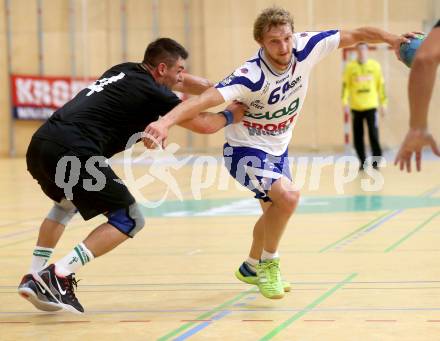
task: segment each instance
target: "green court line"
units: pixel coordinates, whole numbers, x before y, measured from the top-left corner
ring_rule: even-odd
[[[282,323],[260,339],[260,341],[266,341],[271,339],[301,317],[316,307],[340,288],[349,282],[351,282],[353,278],[357,276],[357,273],[352,273],[352,274],[319,297],[303,309]]]
[[[395,211],[387,211],[387,212],[377,217],[371,221],[363,225],[359,228],[345,236],[327,246],[321,249],[318,253],[322,253],[326,251],[334,246],[338,244],[344,240],[349,238],[353,235],[357,233],[367,227],[371,225],[382,218],[394,212]]]
[[[231,305],[237,301],[238,301],[250,293],[255,292],[255,288],[252,288],[241,293],[236,296],[228,301],[201,315],[193,319],[196,320],[203,320],[221,310],[226,307]],[[156,340],[159,341],[166,341],[194,325],[200,322],[189,322],[161,337]]]
[[[432,220],[439,215],[440,215],[440,211],[439,211],[435,213],[426,220],[420,224],[413,230],[411,231],[403,237],[386,249],[385,250],[384,252],[387,253],[394,250],[396,248],[401,244],[408,239],[417,232],[430,222]]]

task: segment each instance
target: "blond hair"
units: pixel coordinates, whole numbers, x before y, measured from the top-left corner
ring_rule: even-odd
[[[263,34],[271,29],[272,27],[280,25],[290,25],[292,32],[294,31],[294,26],[293,19],[290,13],[286,10],[277,6],[273,6],[262,11],[255,21],[253,31],[254,38],[257,42],[261,42],[263,38]]]

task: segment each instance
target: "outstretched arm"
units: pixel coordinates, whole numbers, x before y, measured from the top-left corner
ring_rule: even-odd
[[[159,143],[164,144],[168,135],[168,129],[175,125],[185,121],[190,120],[197,116],[200,113],[211,107],[224,103],[224,98],[217,89],[212,87],[207,90],[198,96],[192,97],[177,106],[158,121],[150,123],[146,128],[144,132],[146,136],[144,139],[144,145],[148,148],[152,148],[154,145],[153,138]]]
[[[440,62],[440,27],[433,29],[417,51],[411,70],[408,85],[408,92],[410,108],[410,127],[397,155],[394,163],[399,165],[402,171],[405,167],[408,172],[411,172],[411,163],[412,155],[415,154],[416,164],[417,171],[421,171],[421,157],[422,149],[426,146],[430,147],[436,156],[440,156],[440,150],[434,138],[428,131],[427,121],[429,106],[435,81],[436,71]]]
[[[415,57],[410,73],[408,85],[408,92],[410,108],[410,128],[414,128],[427,129],[427,120],[429,105],[431,99],[435,81],[437,68],[440,61],[440,27],[439,27],[432,30],[418,50]]]
[[[397,40],[398,41],[405,42],[400,36],[390,33],[378,28],[372,27],[363,27],[352,30],[340,30],[340,39],[339,48],[342,48],[351,46],[361,42],[372,43],[387,43],[393,46]]]
[[[372,43],[386,43],[390,45],[394,50],[398,59],[400,60],[399,48],[402,43],[409,42],[408,38],[417,36],[415,34],[421,32],[410,32],[400,36],[390,33],[378,28],[372,27],[362,27],[352,30],[340,30],[340,39],[339,48],[343,48],[351,46],[361,42]]]
[[[177,91],[188,94],[195,95],[199,95],[214,85],[214,84],[207,79],[197,76],[185,73],[183,77],[183,82],[180,82],[175,85],[172,90]]]
[[[194,132],[201,134],[211,134],[215,133],[220,130],[228,124],[227,120],[224,114],[220,113],[216,113],[202,112],[192,119],[179,123],[178,125]],[[247,108],[247,107],[239,102],[233,102],[225,108],[226,111],[230,111],[233,115],[233,123],[236,123],[240,122]]]

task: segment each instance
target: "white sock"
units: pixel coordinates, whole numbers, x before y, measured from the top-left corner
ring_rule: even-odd
[[[37,272],[43,269],[46,265],[53,252],[54,248],[49,248],[38,246],[37,245],[34,249],[30,268],[29,273],[36,272]]]
[[[263,251],[261,257],[261,259],[262,261],[267,260],[271,260],[277,258],[279,258],[279,254],[277,250],[275,253],[266,252],[268,251],[264,250]]]
[[[92,253],[84,244],[85,243],[80,243],[67,255],[63,258],[57,262],[55,264],[56,273],[61,276],[67,276],[72,273],[76,273],[78,269],[95,258]]]
[[[255,272],[257,270],[255,269],[256,265],[260,262],[259,261],[258,259],[253,259],[255,258],[248,257],[246,261],[245,261],[250,268]]]

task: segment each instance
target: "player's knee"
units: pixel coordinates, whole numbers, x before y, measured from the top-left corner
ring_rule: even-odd
[[[66,199],[62,199],[59,203],[55,202],[54,205],[49,212],[46,218],[53,221],[58,222],[58,223],[66,226],[68,223],[78,211],[72,202]]]
[[[120,209],[110,212],[106,215],[108,218],[108,223],[110,224],[123,233],[130,237],[134,237],[145,225],[145,219],[136,202],[127,208]]]
[[[284,191],[281,196],[280,200],[278,200],[278,203],[285,212],[289,214],[292,214],[295,210],[299,202],[300,195],[300,191]]]

